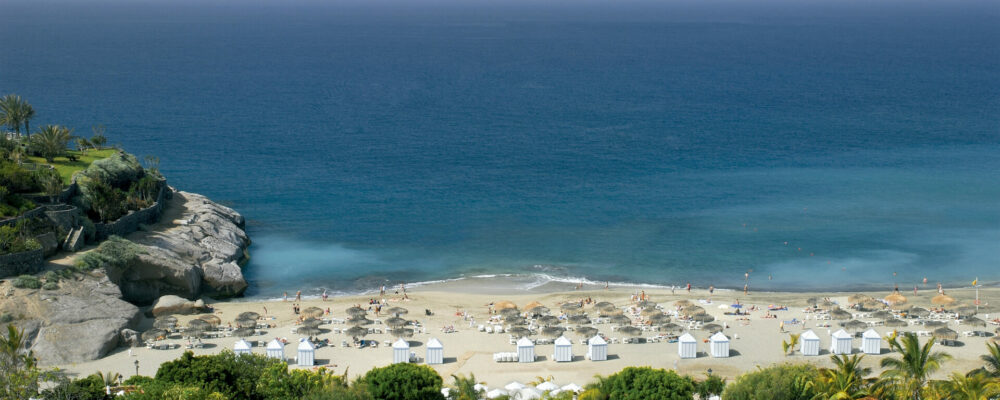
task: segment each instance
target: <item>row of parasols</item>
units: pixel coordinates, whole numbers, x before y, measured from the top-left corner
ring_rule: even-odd
[[[555,337],[561,336],[567,329],[557,325],[563,324],[563,320],[550,314],[551,309],[537,302],[528,303],[523,311],[511,302],[504,301],[493,304],[504,322],[513,326],[507,333],[521,337],[535,335],[533,331],[525,327],[531,319],[543,328],[538,332],[544,336]],[[638,336],[642,334],[643,329],[633,326],[634,321],[612,303],[604,301],[595,304],[593,308],[601,319],[610,324],[620,326],[618,332],[625,335]],[[656,303],[649,301],[640,301],[634,305],[639,308],[645,324],[666,332],[682,332],[685,328],[675,323],[671,323],[671,317],[658,310]],[[565,323],[578,326],[573,330],[582,337],[591,337],[597,333],[598,329],[587,325],[593,323],[580,302],[569,302],[561,305],[560,310],[566,316]],[[714,321],[714,317],[710,315],[701,307],[685,300],[676,304],[680,308],[679,313],[689,320],[706,323]],[[722,331],[722,326],[710,324],[703,327],[708,330]]]

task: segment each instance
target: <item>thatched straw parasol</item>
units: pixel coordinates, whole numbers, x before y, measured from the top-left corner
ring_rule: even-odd
[[[926,327],[929,328],[945,327],[947,323],[940,321],[927,321],[922,324]]]
[[[852,317],[851,313],[841,309],[832,310],[829,314],[832,319],[837,320],[848,320],[852,318]]]
[[[694,305],[691,301],[684,299],[674,302],[675,306],[682,307],[686,307]]]
[[[888,319],[883,322],[883,326],[894,328],[905,327],[909,326],[907,322],[899,319],[893,319]]]
[[[319,335],[323,331],[317,327],[307,326],[304,326],[297,328],[296,333],[300,335],[307,335],[311,336],[315,335]]]
[[[646,316],[648,317],[653,315],[662,314],[662,311],[659,310],[655,308],[644,308],[640,313],[641,315]]]
[[[637,307],[642,309],[649,308],[655,308],[657,304],[654,302],[646,300],[642,300],[644,301],[639,301],[636,305]]]
[[[153,341],[165,339],[167,335],[166,331],[162,329],[158,329],[154,328],[146,331],[142,333],[141,337],[143,341]]]
[[[347,335],[354,337],[362,337],[366,336],[369,332],[367,328],[360,326],[355,326],[342,331]]]
[[[977,326],[984,327],[986,326],[986,322],[978,318],[972,317],[970,317],[963,320],[962,321],[963,324],[971,326]]]
[[[561,305],[560,304],[560,309],[564,311],[572,311],[579,310],[583,307],[582,306],[579,302],[568,302]]]
[[[385,324],[393,328],[401,327],[408,324],[408,321],[402,318],[396,317],[392,317],[384,321]]]
[[[868,295],[860,293],[857,293],[852,295],[848,297],[848,302],[851,303],[860,303],[866,300],[871,299],[872,299],[872,297]]]
[[[667,323],[667,324],[660,325],[659,330],[667,332],[679,332],[684,330],[684,328],[677,324],[673,323]]]
[[[700,306],[695,305],[691,305],[683,308],[680,312],[682,315],[691,316],[701,314],[705,314],[706,312],[704,308]]]
[[[347,319],[346,323],[354,325],[368,325],[373,323],[373,321],[368,319],[364,316],[360,316],[353,316]]]
[[[301,311],[301,315],[308,318],[321,318],[324,314],[324,310],[318,307],[309,307]]]
[[[977,309],[973,306],[967,305],[963,305],[965,306],[960,306],[954,309],[953,311],[958,314],[962,317],[970,317],[978,313]]]
[[[703,326],[703,329],[707,331],[712,334],[723,331],[723,329],[722,325],[712,323],[711,324],[707,324]]]
[[[323,321],[319,319],[315,318],[306,318],[301,322],[301,326],[316,327],[317,327],[322,324],[323,324]]]
[[[367,311],[367,310],[358,306],[353,306],[345,310],[346,314],[353,317],[356,316],[362,316],[366,315]]]
[[[238,319],[234,321],[235,325],[240,328],[255,328],[257,323],[258,322],[254,319]]]
[[[513,316],[512,316],[504,318],[504,321],[512,325],[523,325],[527,323],[527,320],[521,316],[517,315]]]
[[[642,330],[639,328],[631,326],[626,326],[619,329],[618,332],[624,335],[634,336],[638,336],[642,334]]]
[[[569,323],[580,325],[590,324],[591,320],[585,315],[580,314],[582,315],[574,315],[569,317],[568,320]]]
[[[521,311],[515,308],[507,308],[499,311],[499,314],[504,317],[508,317],[519,316],[521,315]]]
[[[260,315],[255,312],[249,311],[247,312],[243,312],[238,315],[237,319],[251,319],[256,320],[260,318]]]
[[[541,303],[537,301],[532,301],[525,305],[524,309],[527,310],[531,310],[538,307],[543,307],[542,303]]]
[[[958,333],[950,328],[944,327],[933,330],[933,337],[939,339],[952,340],[956,340],[958,337]]]
[[[942,293],[935,296],[931,299],[931,303],[937,305],[941,305],[946,306],[951,305],[955,303],[955,299],[947,295]]]
[[[897,290],[883,299],[891,305],[901,304],[906,303],[907,300],[905,296],[901,295]]]
[[[163,319],[156,319],[153,323],[153,328],[166,330],[173,329],[176,325],[176,321],[170,321]]]
[[[532,335],[531,331],[528,329],[524,327],[513,327],[515,328],[511,328],[508,332],[509,333],[515,337],[524,337]]]
[[[561,321],[557,317],[549,315],[544,316],[540,317],[535,321],[538,323],[545,326],[558,325]]]
[[[868,324],[864,322],[856,320],[851,320],[841,324],[842,327],[849,330],[856,331],[863,330],[868,328]]]
[[[395,316],[405,315],[408,314],[408,310],[404,308],[396,306],[383,311],[384,312],[389,314]]]
[[[670,322],[671,319],[670,316],[660,313],[662,314],[659,314],[648,317],[648,321],[653,324],[662,324]]]
[[[565,328],[556,326],[550,326],[542,329],[541,334],[550,337],[559,337],[565,332]]]
[[[874,310],[878,310],[885,309],[886,305],[882,302],[874,298],[870,298],[859,303],[861,309],[867,311]]]
[[[189,328],[185,330],[183,334],[185,338],[200,338],[204,336],[205,331],[204,329],[196,328]]]
[[[511,308],[517,308],[516,304],[512,302],[508,301],[499,301],[494,304],[494,308],[498,310],[501,310]]]
[[[586,337],[591,337],[597,334],[598,330],[598,329],[593,327],[587,326],[583,326],[585,327],[579,327],[575,329],[575,333],[581,336]]]
[[[211,324],[201,319],[193,319],[187,323],[187,329],[189,330],[191,329],[206,330],[211,328]]]
[[[390,334],[398,338],[407,337],[412,337],[414,333],[414,330],[410,328],[395,328],[389,330],[389,334]]]
[[[594,308],[598,310],[612,310],[616,309],[615,305],[613,303],[605,301],[602,301],[595,304]]]
[[[905,310],[907,315],[922,318],[928,317],[930,315],[930,311],[926,309],[919,307],[912,307],[906,310]]]
[[[251,328],[239,328],[235,330],[234,330],[232,334],[233,336],[242,338],[245,337],[253,336],[255,333],[255,329]]]
[[[693,316],[692,315],[691,319],[698,322],[706,323],[714,321],[715,319],[714,317],[708,314],[698,314]]]
[[[526,309],[529,315],[534,316],[541,316],[549,314],[550,312],[549,308],[546,307],[541,305],[539,305],[532,308]]]
[[[624,315],[616,315],[618,316],[613,316],[609,318],[609,322],[616,325],[629,325],[633,322],[632,321],[631,319]]]
[[[208,315],[203,315],[198,317],[198,318],[207,322],[213,327],[220,325],[222,321],[221,318],[215,315],[210,314]]]
[[[891,312],[882,310],[884,311],[879,311],[873,312],[870,317],[870,318],[883,319],[893,318],[893,314]]]
[[[602,317],[607,317],[615,315],[622,315],[623,311],[619,309],[603,309],[598,311],[598,315]]]

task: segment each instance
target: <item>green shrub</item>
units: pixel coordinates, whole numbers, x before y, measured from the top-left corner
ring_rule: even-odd
[[[145,252],[142,247],[132,242],[117,236],[112,236],[107,240],[100,244],[97,249],[84,254],[77,259],[74,265],[78,270],[87,271],[99,268],[104,268],[120,272],[126,270],[139,255]]]
[[[54,290],[58,289],[58,284],[54,282],[47,282],[42,285],[42,289],[45,290]]]
[[[73,380],[65,379],[54,387],[44,390],[41,397],[47,399],[63,399],[86,400],[109,400],[114,397],[105,394],[105,385],[103,379],[97,373],[84,378]]]
[[[25,231],[27,230],[22,223],[19,227],[11,226],[0,226],[0,254],[7,254],[18,253],[26,251],[40,249],[42,245],[32,238],[26,238]]]
[[[140,179],[144,174],[144,170],[135,156],[124,152],[118,152],[106,158],[94,161],[83,173],[92,179],[103,181],[114,187],[123,189],[129,187],[130,184]]]
[[[217,392],[227,397],[236,400],[264,399],[258,391],[258,383],[261,379],[263,372],[273,365],[280,364],[284,366],[284,362],[258,354],[242,355],[238,356],[229,350],[218,354],[202,356],[195,356],[190,352],[186,352],[179,358],[161,365],[155,377],[157,383],[170,384],[179,384],[185,386],[197,386],[210,392]]]
[[[701,399],[706,399],[712,395],[719,395],[725,390],[725,380],[716,375],[710,375],[703,381],[696,383],[696,391]]]
[[[42,284],[37,277],[30,275],[21,275],[13,280],[13,286],[17,288],[38,289],[42,287]]]
[[[443,381],[438,373],[428,366],[404,363],[400,363],[381,368],[375,368],[369,371],[357,381],[356,385],[360,386],[376,399],[391,400],[418,400],[445,399],[441,392]]]
[[[745,374],[739,377],[725,389],[722,396],[722,400],[805,400],[814,398],[818,393],[812,382],[819,377],[819,372],[815,366],[807,364],[781,364]]]
[[[14,316],[12,314],[8,313],[2,313],[4,314],[0,314],[0,323],[8,323],[14,320]]]
[[[674,370],[654,369],[650,367],[626,367],[620,371],[599,381],[598,386],[600,391],[610,399],[635,400],[645,399],[684,400],[689,400],[693,398],[694,384],[690,378],[678,376]]]
[[[59,281],[60,279],[59,274],[55,271],[49,271],[44,274],[43,275],[43,279],[47,282],[52,282],[54,283]]]

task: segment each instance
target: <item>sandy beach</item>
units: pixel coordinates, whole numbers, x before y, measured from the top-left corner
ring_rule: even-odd
[[[712,296],[704,289],[683,290],[616,287],[585,287],[578,289],[572,284],[553,283],[528,290],[503,289],[494,279],[475,279],[448,282],[408,289],[405,298],[394,289],[388,290],[385,297],[389,306],[398,306],[410,310],[404,318],[418,321],[421,327],[409,340],[412,352],[423,358],[428,340],[436,337],[444,344],[444,363],[432,366],[450,383],[452,374],[475,374],[477,379],[491,386],[501,386],[513,380],[528,382],[544,376],[560,384],[589,382],[595,374],[611,374],[627,366],[648,366],[677,369],[684,374],[701,377],[710,368],[714,373],[730,378],[759,366],[789,361],[829,365],[830,333],[840,328],[835,320],[812,320],[805,311],[808,297],[827,298],[845,306],[851,293],[749,293],[716,290]],[[616,340],[608,348],[609,360],[596,362],[584,359],[586,348],[574,332],[567,331],[566,336],[573,340],[574,361],[558,363],[552,360],[553,344],[536,345],[537,362],[531,363],[495,363],[492,353],[517,351],[508,334],[479,332],[478,327],[490,318],[490,302],[509,301],[521,306],[537,300],[557,315],[561,303],[588,299],[613,302],[620,310],[633,304],[632,296],[644,290],[650,300],[672,314],[675,301],[686,299],[699,304],[722,325],[728,326],[723,332],[731,338],[732,357],[710,358],[706,330],[689,330],[699,341],[697,359],[679,359],[676,343],[661,342],[622,344],[623,336],[609,324],[596,324],[602,335]],[[319,339],[329,339],[332,346],[317,348],[315,357],[319,366],[355,377],[374,367],[389,365],[392,361],[392,348],[383,343],[394,340],[384,324],[376,323],[367,326],[384,332],[364,337],[381,342],[377,348],[342,347],[342,341],[351,342],[351,337],[334,331],[348,328],[347,323],[324,324]],[[286,338],[291,344],[284,349],[287,358],[295,357],[294,343],[302,336],[292,333],[298,317],[293,313],[294,292],[287,301],[231,301],[214,303],[215,313],[227,326],[240,312],[253,311],[266,316],[261,322],[273,326],[246,340],[267,342],[274,338]],[[178,343],[180,348],[161,350],[142,348],[120,348],[102,359],[90,362],[57,366],[71,375],[85,375],[98,371],[115,371],[127,377],[135,374],[135,360],[139,361],[139,374],[154,375],[160,363],[180,357],[187,341],[177,334],[160,343]],[[937,348],[954,356],[934,377],[941,378],[954,371],[964,372],[979,366],[978,355],[985,353],[986,337],[959,337],[960,346]],[[811,328],[821,339],[821,356],[784,355],[780,343],[789,336],[780,332],[782,321],[787,332],[799,333]],[[366,308],[374,295],[304,300],[299,303],[302,309],[315,306],[332,312],[323,318],[345,319],[346,308],[359,304]],[[202,339],[206,347],[193,349],[195,354],[206,354],[232,348],[236,337]],[[907,292],[908,304],[929,307],[936,290],[931,286],[914,295]],[[975,294],[971,288],[946,291],[961,304],[972,304]],[[948,326],[958,332],[981,330],[992,332],[997,326],[973,327],[950,321]],[[748,316],[726,315],[737,300],[747,308],[756,307]],[[998,294],[996,289],[981,289],[980,294],[985,310],[990,309],[989,300]],[[884,350],[882,355],[865,356],[865,363],[878,373],[878,359],[888,356]],[[778,318],[764,318],[769,305],[787,305],[788,311],[772,311]],[[370,313],[368,318],[383,321],[390,316]],[[983,320],[996,319],[987,310],[978,315]],[[592,303],[583,308],[593,318],[596,314]],[[178,316],[181,325],[198,316]],[[909,326],[899,331],[927,330],[921,326]],[[892,328],[875,327],[883,335],[891,333]],[[860,352],[860,339],[854,339],[854,352]],[[652,337],[660,332],[647,331],[639,337]],[[454,327],[454,333],[443,333],[443,327]],[[887,293],[869,293],[876,298],[886,297]],[[258,346],[252,351],[263,354],[265,348]],[[142,328],[147,330],[153,321],[149,318]],[[796,325],[786,321],[804,321]]]

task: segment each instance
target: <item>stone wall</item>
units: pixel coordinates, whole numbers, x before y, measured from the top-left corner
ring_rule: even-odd
[[[138,230],[140,225],[145,224],[151,224],[157,222],[162,212],[164,201],[170,190],[164,181],[160,187],[156,202],[151,206],[141,210],[133,211],[113,222],[109,223],[95,223],[95,240],[100,241],[104,240],[113,235],[124,236],[129,234]]]
[[[0,255],[0,278],[25,274],[34,274],[40,272],[44,265],[44,255],[42,249],[38,249],[29,251],[4,255]]]
[[[60,205],[52,205],[46,206],[45,214],[53,223],[67,231],[69,231],[78,226],[78,216],[82,214],[76,206],[62,204]]]
[[[0,221],[0,226],[11,226],[15,225],[18,221],[38,217],[43,215],[45,211],[45,206],[41,206],[34,209],[28,211],[19,216]]]

